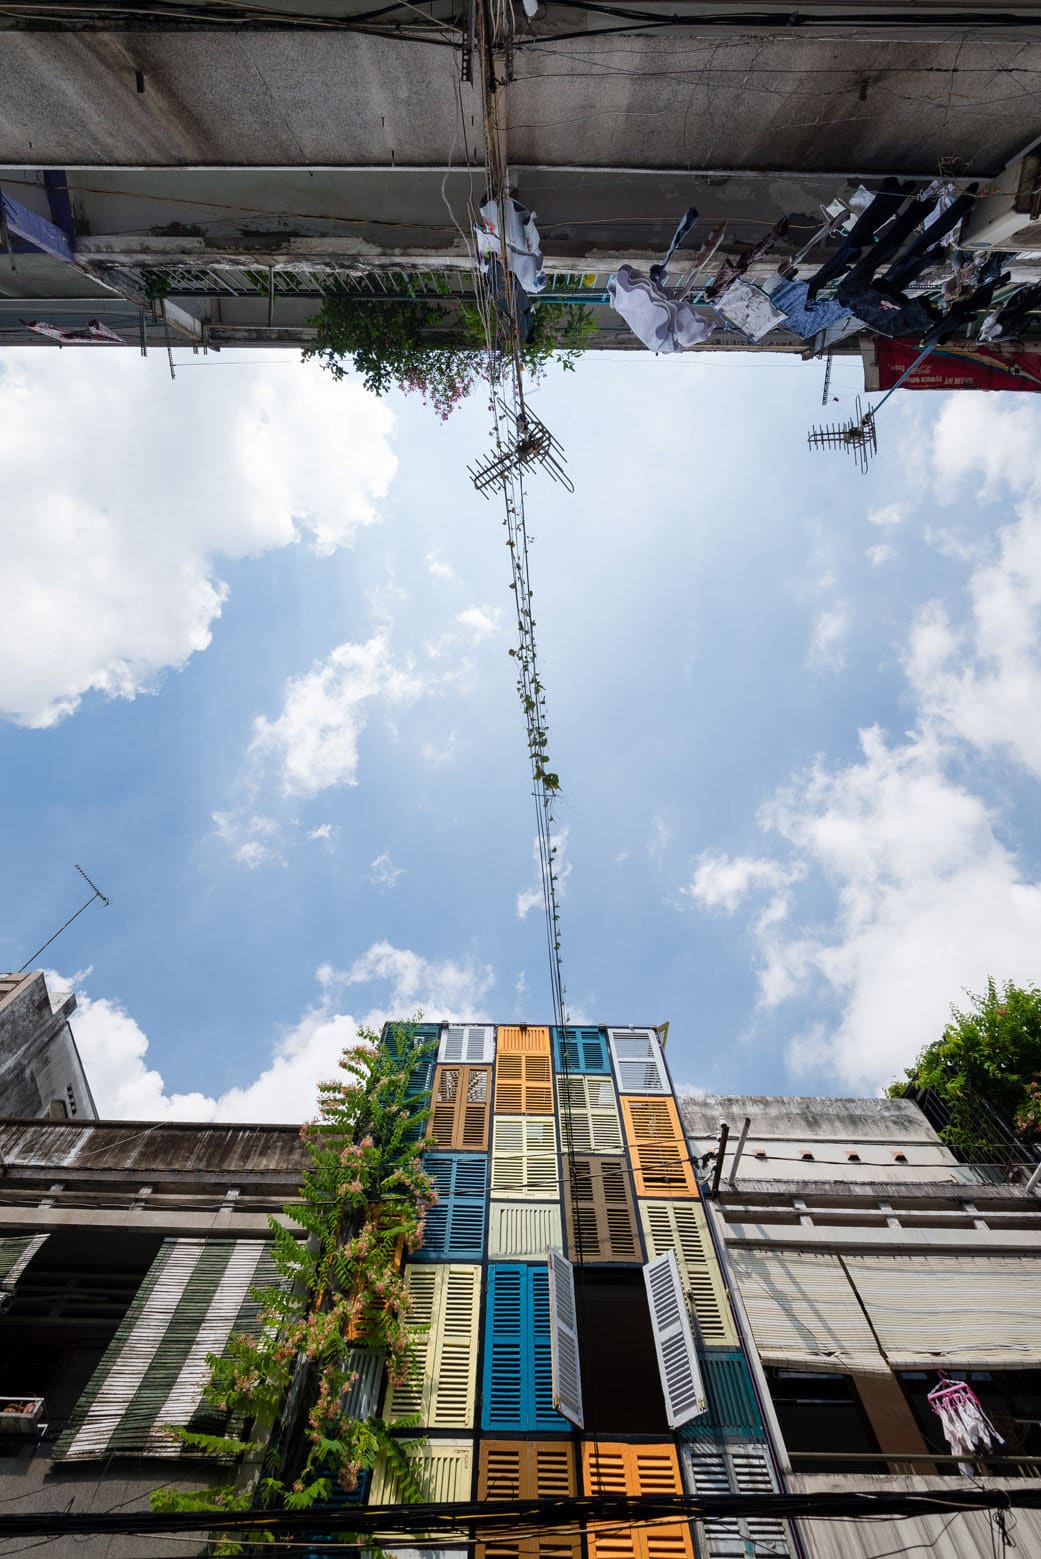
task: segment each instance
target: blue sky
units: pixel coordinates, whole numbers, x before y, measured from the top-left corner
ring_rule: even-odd
[[[465,466],[489,446],[487,410],[476,399],[443,425],[416,401],[378,401],[285,358],[262,364],[188,357],[173,384],[162,359],[41,350],[6,353],[0,366],[0,442],[6,482],[0,659],[5,828],[0,964],[16,968],[80,902],[79,861],[113,899],[80,918],[43,960],[81,1001],[74,1027],[104,1114],[299,1119],[357,1023],[401,1014],[547,1021],[550,1005],[539,907],[523,911],[536,879],[524,733],[513,689],[507,560],[500,514],[471,491]],[[536,616],[549,702],[551,753],[562,780],[564,972],[575,1018],[612,1023],[671,1021],[669,1056],[680,1084],[728,1092],[864,1092],[879,1087],[941,1029],[949,1003],[987,978],[1036,979],[1041,942],[1039,605],[1041,601],[1041,417],[1027,396],[897,395],[880,418],[880,456],[866,481],[840,456],[805,449],[809,423],[849,412],[860,363],[836,366],[838,404],[821,414],[819,365],[724,354],[662,359],[636,354],[590,355],[575,375],[553,374],[535,404],[566,449],[575,496],[536,477],[528,490]]]

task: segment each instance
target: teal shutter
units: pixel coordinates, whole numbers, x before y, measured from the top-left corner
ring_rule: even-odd
[[[765,1439],[765,1429],[754,1391],[748,1364],[739,1350],[703,1349],[699,1358],[708,1411],[702,1416],[691,1421],[680,1430],[681,1439],[726,1438]]]
[[[55,1448],[55,1460],[86,1460],[114,1454],[173,1457],[183,1454],[180,1441],[164,1432],[164,1426],[198,1426],[210,1431],[214,1412],[203,1404],[203,1390],[209,1374],[206,1356],[225,1352],[231,1332],[256,1330],[259,1306],[249,1293],[252,1285],[270,1286],[279,1280],[271,1258],[271,1242],[254,1240],[166,1239]]]
[[[553,1408],[553,1394],[548,1275],[546,1265],[492,1264],[488,1270],[482,1410],[482,1429],[489,1430],[564,1432],[571,1427]]]
[[[488,1160],[487,1154],[458,1153],[427,1153],[422,1158],[423,1170],[433,1178],[440,1200],[426,1214],[422,1246],[414,1254],[413,1259],[419,1261],[481,1261],[484,1255],[487,1215]]]
[[[605,1038],[599,1029],[590,1027],[570,1027],[562,1029],[554,1026],[552,1034],[555,1070],[559,1072],[578,1073],[609,1073],[611,1069]]]

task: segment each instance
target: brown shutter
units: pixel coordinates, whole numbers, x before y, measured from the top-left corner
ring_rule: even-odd
[[[427,1129],[427,1139],[436,1140],[438,1147],[444,1150],[486,1151],[488,1144],[491,1069],[487,1067],[462,1065],[458,1066],[437,1066],[432,1094],[433,1110]]]
[[[633,1202],[623,1161],[616,1158],[578,1157],[574,1161],[574,1175],[564,1166],[564,1182],[568,1237],[568,1255],[573,1260],[585,1260],[619,1262],[641,1262],[640,1241]]]
[[[697,1196],[697,1186],[675,1104],[672,1098],[647,1098],[622,1096],[621,1103],[634,1169],[637,1195],[652,1197],[675,1196]]]
[[[553,1115],[553,1099],[551,1061],[549,1054],[506,1053],[500,1055],[496,1071],[495,1090],[495,1109],[497,1113]]]
[[[495,1502],[521,1498],[551,1497],[568,1498],[576,1494],[576,1481],[572,1447],[565,1441],[503,1440],[485,1438],[481,1440],[478,1482],[478,1500]],[[506,1532],[477,1547],[477,1559],[578,1559],[580,1539],[578,1534],[548,1533],[542,1536],[519,1536]]]

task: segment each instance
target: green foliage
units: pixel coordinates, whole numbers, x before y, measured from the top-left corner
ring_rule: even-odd
[[[234,1484],[183,1496],[166,1488],[153,1495],[154,1509],[250,1509],[257,1498],[269,1508],[304,1509],[328,1497],[334,1475],[347,1491],[356,1486],[359,1473],[385,1455],[404,1489],[419,1489],[410,1454],[416,1442],[399,1439],[397,1432],[415,1425],[349,1417],[342,1406],[357,1378],[352,1359],[359,1345],[382,1351],[392,1383],[406,1380],[412,1359],[407,1292],[401,1270],[401,1254],[421,1244],[426,1212],[437,1194],[420,1165],[419,1130],[430,1114],[429,1094],[409,1094],[410,1074],[435,1048],[417,1037],[416,1021],[391,1027],[382,1043],[374,1033],[359,1031],[359,1044],[344,1053],[339,1066],[347,1077],[320,1084],[318,1117],[301,1130],[310,1158],[298,1202],[287,1205],[283,1214],[310,1237],[301,1241],[277,1219],[271,1219],[274,1261],[286,1285],[252,1290],[260,1308],[258,1330],[233,1335],[223,1355],[210,1355],[206,1399],[234,1423],[257,1425],[252,1439],[171,1428],[190,1454],[225,1459],[250,1453],[259,1461],[267,1431],[275,1424],[299,1368],[311,1371],[304,1465],[291,1487],[272,1475],[261,1477],[253,1488]],[[184,1498],[204,1501],[191,1507],[176,1503]]]
[[[483,317],[475,305],[460,304],[455,339],[433,333],[449,319],[449,311],[440,304],[412,301],[363,301],[335,295],[325,299],[318,313],[309,322],[317,331],[314,340],[303,349],[303,359],[317,359],[338,380],[346,377],[350,366],[361,375],[365,388],[382,397],[393,388],[419,393],[444,421],[461,401],[495,372],[495,355],[489,358]],[[556,357],[569,372],[598,329],[592,311],[574,304],[534,302],[535,333],[531,342],[520,346],[522,363],[536,383]],[[496,316],[497,352],[510,351],[505,322]]]
[[[1008,981],[999,993],[992,977],[982,995],[969,994],[970,1007],[966,1013],[952,1006],[951,1019],[940,1038],[925,1048],[906,1075],[907,1082],[895,1082],[889,1089],[890,1096],[901,1096],[909,1086],[934,1089],[951,1109],[951,1122],[940,1133],[944,1140],[970,1153],[983,1148],[977,1101],[983,1098],[1023,1136],[1041,1136],[1041,991],[1034,987],[1021,988]]]

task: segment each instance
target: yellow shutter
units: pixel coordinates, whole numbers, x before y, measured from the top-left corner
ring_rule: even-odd
[[[623,1153],[624,1147],[621,1123],[618,1113],[614,1086],[610,1077],[585,1075],[558,1075],[557,1082],[562,1138],[570,1121],[572,1147],[574,1152],[586,1154],[604,1154]]]
[[[548,1115],[553,1114],[553,1098],[551,1061],[549,1055],[506,1052],[500,1055],[496,1069],[495,1092],[495,1109],[497,1113]]]
[[[498,1052],[501,1058],[503,1053],[519,1053],[550,1054],[550,1031],[548,1027],[507,1027],[499,1026],[498,1031]]]
[[[670,1249],[675,1251],[689,1305],[696,1321],[702,1342],[710,1346],[738,1347],[738,1339],[723,1275],[714,1254],[703,1208],[695,1201],[674,1200],[641,1201],[639,1205],[649,1258],[660,1256]]]
[[[422,1428],[470,1428],[474,1421],[477,1341],[481,1270],[476,1264],[410,1264],[405,1274],[411,1300],[410,1322],[416,1329],[413,1335],[413,1361],[406,1383],[390,1387],[386,1415],[392,1418],[417,1417]]]
[[[491,1180],[491,1194],[512,1198],[529,1198],[540,1200],[559,1197],[559,1182],[555,1122],[552,1117],[522,1116],[497,1116],[494,1121]]]
[[[623,1096],[621,1101],[627,1139],[630,1147],[638,1196],[662,1197],[667,1196],[693,1197],[698,1194],[696,1181],[674,1100],[670,1097],[650,1098]]]
[[[413,1454],[423,1489],[423,1503],[440,1504],[469,1501],[471,1497],[473,1458],[472,1442],[446,1439],[425,1442],[418,1446]],[[385,1457],[381,1454],[374,1468],[368,1503],[379,1505],[400,1503],[403,1497]],[[441,1534],[432,1534],[442,1541],[445,1535]]]

